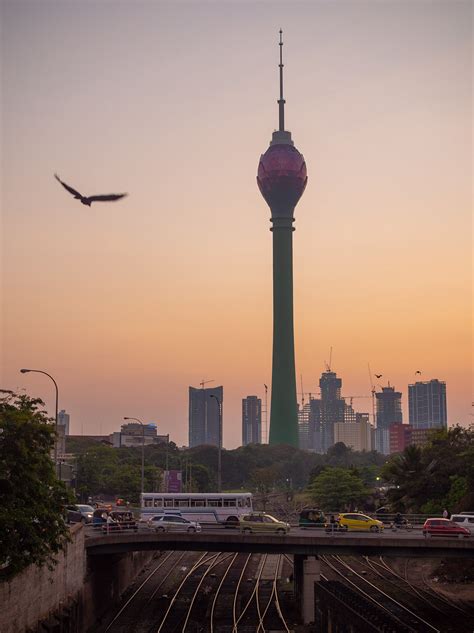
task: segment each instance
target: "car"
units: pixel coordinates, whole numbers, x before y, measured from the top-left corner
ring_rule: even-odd
[[[324,514],[321,510],[317,509],[303,509],[299,515],[299,519],[298,523],[299,527],[304,529],[309,528],[322,528],[326,525],[327,520]]]
[[[360,531],[381,532],[384,530],[384,526],[383,522],[360,513],[340,513],[337,522],[337,529],[340,531]],[[326,531],[330,532],[334,527],[330,524],[326,524]]]
[[[472,535],[474,532],[474,514],[460,513],[462,514],[451,515],[450,520],[465,528],[469,530]]]
[[[92,506],[85,504],[78,504],[75,506],[76,510],[80,512],[84,520],[82,521],[85,523],[92,523],[94,509]]]
[[[450,536],[462,538],[471,536],[470,530],[449,519],[441,518],[428,518],[425,522],[422,529],[424,537],[439,536]]]
[[[148,521],[148,526],[156,532],[164,532],[177,531],[191,533],[201,532],[201,525],[194,521],[189,520],[177,515],[167,514],[157,515]]]
[[[250,514],[239,516],[239,528],[241,533],[246,534],[266,532],[272,532],[281,535],[287,534],[290,530],[290,524],[277,519],[271,515],[261,512],[256,512]]]

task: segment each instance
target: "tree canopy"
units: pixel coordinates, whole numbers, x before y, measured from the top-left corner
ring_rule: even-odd
[[[446,430],[434,431],[426,447],[409,446],[401,453],[391,457],[382,470],[382,476],[391,486],[388,491],[388,500],[396,511],[429,513],[440,513],[446,508],[450,513],[474,508],[474,426],[467,428],[456,426]]]
[[[68,538],[68,528],[64,520],[64,505],[71,501],[70,494],[56,476],[54,464],[50,456],[54,445],[54,427],[41,409],[44,404],[41,400],[14,395],[0,400],[0,491],[1,495],[0,512],[0,574],[4,577],[12,576],[30,564],[54,565],[54,557],[64,546]]]
[[[335,467],[335,468],[328,467],[312,480],[308,487],[307,491],[319,507],[327,511],[339,511],[353,509],[367,497],[369,492],[360,476],[355,472],[348,469]]]

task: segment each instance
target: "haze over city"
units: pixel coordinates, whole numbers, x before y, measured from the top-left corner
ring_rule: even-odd
[[[188,385],[198,387],[202,379],[224,386],[224,447],[231,448],[241,444],[241,399],[251,393],[262,397],[271,377],[272,307],[272,248],[268,208],[258,190],[255,179],[258,162],[278,124],[278,29],[284,29],[286,122],[308,166],[308,186],[295,212],[294,271],[296,373],[303,376],[304,392],[318,393],[318,380],[333,347],[331,367],[343,380],[342,395],[371,395],[367,366],[403,393],[404,418],[407,422],[408,384],[420,379],[447,381],[448,423],[468,425],[472,419],[471,253],[472,91],[471,2],[323,2],[305,3],[129,2],[2,2],[2,320],[1,387],[40,396],[54,414],[52,385],[43,376],[18,373],[22,366],[51,372],[59,384],[60,406],[71,414],[71,434],[103,434],[118,430],[125,415],[156,423],[159,431],[181,445],[188,440]],[[123,201],[86,207],[74,200],[53,178],[54,172],[84,194],[129,192]],[[356,411],[371,411],[370,400],[353,400]]]

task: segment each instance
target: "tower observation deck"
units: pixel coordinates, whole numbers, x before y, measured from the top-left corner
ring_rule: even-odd
[[[261,157],[258,168],[257,182],[261,193],[271,210],[271,218],[273,238],[273,344],[270,428],[269,443],[298,446],[298,431],[294,339],[293,304],[292,238],[294,218],[294,209],[304,191],[307,181],[306,165],[303,156],[294,146],[290,132],[285,130],[284,115],[282,42],[282,33],[280,29],[280,62],[279,66],[280,96],[277,102],[279,107],[279,129],[273,133],[269,148]]]

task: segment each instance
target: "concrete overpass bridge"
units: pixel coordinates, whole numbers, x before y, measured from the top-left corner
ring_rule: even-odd
[[[281,536],[268,534],[245,535],[227,530],[217,530],[197,534],[141,532],[100,534],[86,537],[85,544],[89,567],[96,570],[113,569],[120,559],[141,551],[166,550],[284,554],[294,556],[294,586],[295,596],[303,621],[307,623],[314,621],[314,597],[315,585],[320,579],[320,566],[319,555],[348,555],[367,556],[444,558],[449,557],[474,558],[474,539],[441,538],[426,538],[420,534],[381,534],[347,533],[327,534],[323,532]]]
[[[474,557],[474,538],[463,539],[442,537],[426,538],[419,534],[387,534],[341,533],[333,535],[324,533],[280,536],[268,534],[248,535],[224,530],[194,534],[171,532],[160,534],[149,532],[100,534],[87,537],[85,543],[88,556],[108,555],[139,551],[166,550],[288,554],[305,558],[328,554],[370,556],[443,558],[448,557]]]

